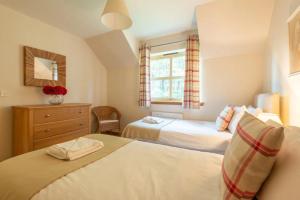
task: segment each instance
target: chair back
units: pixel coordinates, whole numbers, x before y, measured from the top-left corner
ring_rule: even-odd
[[[115,108],[114,107],[106,106],[98,106],[93,108],[92,111],[95,115],[97,117],[98,121],[107,120],[111,120],[116,119],[120,120],[121,116],[120,112]]]

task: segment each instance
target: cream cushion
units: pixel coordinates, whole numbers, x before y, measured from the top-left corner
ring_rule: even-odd
[[[117,123],[120,121],[118,120],[102,120],[98,122],[102,123],[101,124],[113,123]]]
[[[285,138],[281,150],[278,155],[278,157],[273,169],[270,175],[264,184],[258,196],[260,200],[286,200],[284,199],[293,200],[300,200],[300,128],[294,127],[288,127],[284,129]]]
[[[235,106],[234,109],[234,114],[228,127],[229,131],[233,134],[234,134],[237,126],[240,120],[246,111],[247,110],[246,106]]]
[[[256,118],[251,114],[245,113],[238,124],[236,132],[233,137],[231,143],[228,147],[224,156],[222,168],[221,191],[221,199],[231,200],[244,199],[250,199],[254,198],[265,180],[270,173],[276,159],[276,156],[280,149],[284,136],[283,129],[282,127],[276,128],[268,125]]]
[[[261,108],[256,108],[252,106],[248,106],[247,111],[249,113],[256,117],[261,113],[263,112]]]

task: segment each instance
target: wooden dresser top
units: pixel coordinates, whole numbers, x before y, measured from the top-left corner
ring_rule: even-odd
[[[61,108],[70,107],[87,106],[91,106],[91,104],[85,103],[65,103],[67,104],[53,105],[48,104],[32,105],[27,105],[13,106],[13,108],[20,108],[35,109],[52,108]]]

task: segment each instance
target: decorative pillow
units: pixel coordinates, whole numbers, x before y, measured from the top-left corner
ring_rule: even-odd
[[[281,200],[285,199],[292,200],[300,200],[300,194],[299,190],[300,180],[300,128],[296,127],[286,127],[284,131],[285,138],[280,151],[277,157],[278,157],[270,175],[264,183],[258,195],[258,199],[267,200]]]
[[[230,122],[234,113],[234,109],[232,107],[228,106],[227,105],[217,118],[216,122],[216,126],[218,131],[225,131],[227,129]]]
[[[260,188],[262,184],[270,173],[276,159],[276,156],[280,149],[284,136],[283,129],[282,127],[276,128],[268,125],[246,112],[238,124],[236,132],[233,137],[232,140],[225,153],[222,166],[221,193],[221,199],[231,200],[242,199],[253,199]]]
[[[235,133],[236,129],[237,126],[240,120],[246,111],[247,110],[246,106],[242,106],[240,107],[236,106],[235,108],[234,106],[234,114],[228,127],[229,131],[233,134]]]

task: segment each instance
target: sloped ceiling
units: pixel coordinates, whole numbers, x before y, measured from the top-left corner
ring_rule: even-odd
[[[84,38],[104,65],[108,68],[135,66],[137,63],[136,53],[139,40],[148,40],[157,37],[185,31],[198,28],[201,45],[201,50],[203,58],[210,58],[228,56],[238,54],[246,54],[250,52],[254,52],[263,51],[269,28],[273,9],[274,0],[125,0],[134,23],[132,27],[124,32],[117,31],[111,32],[100,23],[100,15],[104,7],[106,0],[0,0],[0,3],[17,11],[38,19],[46,23]]]
[[[197,26],[195,19],[195,7],[213,0],[190,0],[186,1],[180,0],[125,0],[133,21],[133,26],[125,32],[111,32],[100,23],[100,16],[105,6],[106,0],[18,0],[0,0],[0,3],[26,15],[36,18],[46,23],[84,38],[103,64],[108,68],[135,66],[137,62],[137,48],[138,40],[150,38],[157,36],[189,30]]]
[[[201,42],[202,56],[206,58],[223,57],[237,54],[240,55],[252,52],[260,52],[264,50],[273,12],[274,0],[218,0],[204,5],[198,6],[196,10],[199,36]]]
[[[135,54],[122,31],[113,31],[90,38],[86,40],[89,46],[90,46],[97,56],[101,61],[103,65],[110,68],[127,67],[132,67],[137,66],[137,59]]]
[[[195,8],[199,5],[205,4],[215,0],[127,0],[128,7],[130,8],[130,12],[134,22],[135,23],[131,29],[131,32],[139,39],[143,40],[151,38],[156,37],[182,32],[196,28],[197,24],[195,18]]]
[[[85,38],[104,33],[110,31],[105,26],[101,24],[100,19],[100,13],[104,8],[105,0],[0,0],[0,3],[15,10],[31,17],[36,18],[46,23],[68,32],[79,36]]]
[[[101,24],[100,20],[100,16],[105,6],[106,0],[0,0],[0,3],[15,10],[40,20],[51,25],[80,36],[86,38],[105,33],[110,31]],[[198,5],[211,1],[212,0],[125,0],[126,3],[133,21],[133,25],[130,30],[134,37],[141,39],[171,33],[183,31],[196,27],[196,21],[194,20],[195,8]]]

